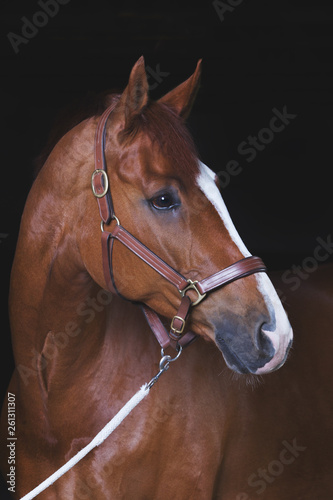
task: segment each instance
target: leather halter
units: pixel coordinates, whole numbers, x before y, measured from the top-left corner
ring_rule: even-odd
[[[112,261],[112,255],[114,240],[118,240],[125,246],[177,288],[181,297],[180,305],[177,313],[172,320],[169,333],[165,328],[157,313],[147,306],[142,305],[145,316],[152,330],[163,349],[169,346],[178,349],[187,345],[195,339],[196,335],[191,332],[184,333],[185,324],[190,308],[203,300],[207,293],[253,273],[266,271],[266,267],[259,257],[251,256],[243,259],[231,265],[200,281],[193,281],[183,276],[174,269],[143,244],[123,227],[120,223],[114,212],[110,188],[106,168],[106,163],[104,154],[105,148],[106,124],[109,116],[117,103],[116,99],[103,113],[97,126],[95,138],[95,170],[92,175],[91,183],[93,193],[97,199],[101,220],[102,238],[102,252],[104,276],[109,290],[113,293],[120,295],[115,284]],[[117,221],[113,231],[104,231],[104,224],[109,224],[113,220]],[[187,292],[192,289],[197,295],[195,300],[191,300]]]

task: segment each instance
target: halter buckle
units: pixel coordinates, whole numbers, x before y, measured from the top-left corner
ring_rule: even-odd
[[[170,328],[175,336],[178,337],[183,333],[185,327],[185,323],[186,323],[185,319],[177,315],[173,317]],[[174,325],[174,321],[177,320],[181,321],[181,325],[179,329],[177,329]]]
[[[184,296],[188,290],[192,289],[196,292],[198,297],[197,298],[193,303],[192,301],[192,306],[194,306],[198,304],[206,297],[206,293],[202,294],[199,291],[196,285],[198,284],[198,281],[193,281],[190,279],[187,280],[188,284],[184,289],[180,290],[179,291],[182,297],[184,297]]]

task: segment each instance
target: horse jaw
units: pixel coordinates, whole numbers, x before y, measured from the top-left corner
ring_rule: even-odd
[[[268,338],[272,345],[275,352],[272,358],[263,366],[258,368],[254,373],[257,374],[262,374],[270,372],[279,368],[283,365],[287,357],[292,342],[293,334],[291,326],[280,300],[270,280],[266,274],[258,273],[254,275],[257,282],[257,288],[261,295],[265,303],[267,308],[271,313],[272,320],[269,329],[268,325],[262,328],[262,334]],[[196,183],[200,189],[206,196],[208,200],[212,204],[222,220],[225,227],[229,234],[231,239],[238,248],[244,258],[251,255],[238,233],[232,221],[215,181],[216,176],[214,172],[202,162],[199,162],[200,168],[200,173]]]

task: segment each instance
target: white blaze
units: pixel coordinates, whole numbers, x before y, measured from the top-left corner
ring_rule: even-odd
[[[267,307],[270,312],[275,315],[275,319],[276,327],[275,331],[262,330],[270,339],[275,349],[275,354],[271,361],[257,371],[258,374],[268,372],[278,367],[283,362],[287,348],[292,338],[292,330],[289,321],[278,296],[267,274],[263,273],[255,273],[255,277],[258,285],[257,287],[264,299]],[[215,183],[215,173],[203,163],[199,161],[200,171],[197,181],[197,185],[214,207],[220,216],[232,240],[236,245],[243,256],[247,257],[251,255],[238,233],[232,221],[217,185]]]

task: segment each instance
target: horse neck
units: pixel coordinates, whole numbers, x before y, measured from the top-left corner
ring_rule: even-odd
[[[62,236],[55,234],[58,232],[40,234],[33,243],[32,238],[34,222],[34,217],[29,217],[29,199],[23,219],[11,277],[10,310],[13,345],[17,365],[22,364],[31,368],[33,358],[41,355],[48,339],[66,331],[71,333],[74,340],[74,332],[82,326],[73,313],[77,309],[79,303],[87,298],[93,289],[93,284],[91,280],[80,266],[74,254],[72,243],[69,238],[62,240]],[[68,329],[72,322],[76,324],[76,328],[72,327],[72,332]]]
[[[23,215],[12,273],[10,299],[10,311],[13,346],[16,364],[25,385],[33,379],[48,393],[55,385],[60,388],[70,377],[87,372],[108,354],[108,367],[112,362],[112,352],[119,350],[124,338],[117,333],[124,324],[130,305],[108,294],[99,287],[90,276],[82,260],[77,233],[81,217],[81,227],[90,227],[89,213],[98,213],[96,203],[87,187],[86,179],[90,179],[92,168],[94,123],[80,126],[80,131],[62,140],[63,144],[53,153],[36,180],[29,195]],[[88,214],[88,219],[82,222],[82,214]],[[76,145],[75,138],[81,135],[81,141]],[[70,159],[66,158],[64,151],[70,151]]]
[[[64,395],[69,382],[93,372],[98,372],[105,382],[112,385],[114,373],[119,373],[119,363],[130,357],[133,332],[136,336],[145,330],[143,318],[139,308],[105,291],[96,284],[85,269],[79,257],[79,253],[70,235],[55,237],[50,239],[45,235],[40,241],[41,246],[31,245],[30,238],[31,225],[24,222],[21,232],[12,273],[10,305],[13,343],[16,362],[21,380],[27,390],[35,390],[30,382],[35,381],[43,390],[44,396],[50,398],[55,389]],[[145,338],[143,334],[141,340],[145,346]]]

